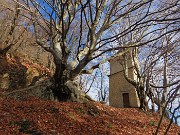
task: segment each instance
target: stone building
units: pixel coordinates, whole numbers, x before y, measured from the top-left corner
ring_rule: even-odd
[[[110,106],[117,107],[122,107],[120,108],[126,107],[124,108],[135,107],[139,107],[139,101],[136,90],[135,89],[133,85],[132,85],[127,81],[126,80],[124,76],[124,73],[122,65],[120,63],[123,59],[123,57],[122,56],[116,57],[108,62],[110,62],[110,67],[109,84],[109,102]],[[129,77],[133,79],[136,79],[135,68],[134,70],[133,62],[132,58],[129,58],[127,64],[128,62],[128,69],[129,67],[128,73]]]

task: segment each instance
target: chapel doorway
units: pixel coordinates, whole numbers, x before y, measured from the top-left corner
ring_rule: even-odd
[[[130,93],[123,93],[123,104],[124,108],[129,108],[130,107],[129,94]]]

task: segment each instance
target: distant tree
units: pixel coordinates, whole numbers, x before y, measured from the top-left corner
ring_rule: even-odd
[[[100,70],[99,77],[97,79],[96,84],[96,88],[98,92],[98,101],[103,102],[107,102],[108,98],[109,88],[108,90],[107,82],[107,78],[106,80],[107,74],[103,73],[105,72],[105,70],[102,66]]]
[[[159,121],[158,125],[154,134],[157,135],[159,131],[160,126],[162,122],[164,116],[166,112],[167,107],[169,103],[172,103],[172,100],[173,102],[180,88],[180,84],[176,86],[171,92],[170,94],[169,92],[169,96],[163,109],[163,114],[162,112],[161,119]],[[180,109],[180,104],[176,106],[173,110],[173,112],[171,116],[169,125],[168,125],[164,134],[166,135],[168,132],[170,128],[172,123],[173,123],[173,119],[176,117],[175,114],[177,111],[178,110]]]
[[[94,89],[92,90],[97,91],[98,97],[98,101],[103,102],[107,103],[106,102],[108,101],[109,91],[109,87],[107,81],[108,83],[108,76],[106,76],[110,73],[109,72],[107,65],[105,65],[105,64],[101,66],[97,72],[96,77],[96,79],[94,83]]]
[[[108,84],[108,76],[106,76],[110,73],[109,72],[107,64],[105,66],[105,64],[103,65],[99,68],[95,70],[94,71],[92,74],[88,74],[82,75],[79,76],[78,81],[82,91],[87,94],[88,93],[93,93],[94,97],[93,98],[98,101],[107,102],[108,98],[109,89]]]
[[[178,58],[177,60],[178,55],[177,52],[179,44],[179,40],[176,36],[176,33],[163,37],[161,42],[159,42],[160,47],[161,49],[162,55],[160,56],[158,61],[156,61],[156,65],[153,66],[155,67],[151,70],[152,74],[150,85],[152,88],[154,95],[154,100],[157,106],[158,106],[158,110],[161,116],[164,107],[167,101],[168,95],[171,89],[180,83],[179,76],[177,71],[180,70],[179,66],[177,66],[178,64]]]
[[[93,85],[96,80],[97,76],[97,70],[95,73],[82,75],[79,76],[79,80],[78,81],[82,91],[87,94],[91,89],[92,87],[92,90],[94,86]]]

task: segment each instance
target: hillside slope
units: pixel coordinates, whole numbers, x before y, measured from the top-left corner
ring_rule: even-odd
[[[7,134],[16,135],[26,134],[37,135],[112,135],[144,135],[148,135],[152,134],[155,130],[157,126],[158,121],[158,117],[153,114],[146,114],[138,109],[132,108],[115,108],[108,106],[95,102],[89,102],[80,104],[78,103],[59,102],[42,100],[35,98],[31,98],[23,101],[17,101],[12,99],[8,99],[0,100],[0,135],[9,135]],[[172,126],[169,132],[169,135],[175,135],[179,132],[177,126],[173,125]],[[168,121],[162,123],[160,130],[160,134],[164,135],[164,131],[168,123]]]
[[[115,108],[108,106],[95,102],[90,102],[79,104],[80,103],[57,102],[39,99],[33,97],[28,99],[24,98],[20,100],[16,100],[3,97],[6,99],[0,99],[0,131],[0,135],[20,135],[24,134],[37,135],[122,135],[149,135],[153,133],[156,129],[159,118],[154,114],[146,114],[138,109],[132,108]],[[2,80],[2,76],[6,73],[8,73],[9,77],[7,81],[11,84],[8,89],[0,89],[0,98],[2,98],[1,93],[5,92],[9,92],[15,90],[25,87],[28,69],[38,69],[44,73],[49,73],[47,70],[34,64],[26,62],[21,62],[20,60],[11,58],[9,57],[5,58],[0,56],[0,83]],[[169,131],[169,135],[175,135],[179,132],[177,126],[173,125]],[[163,135],[166,128],[168,124],[168,120],[162,124],[162,126],[159,133]]]

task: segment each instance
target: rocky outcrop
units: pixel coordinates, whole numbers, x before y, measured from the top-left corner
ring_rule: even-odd
[[[18,60],[19,59],[11,59],[8,55],[7,57],[3,56],[0,55],[0,81],[1,85],[0,83],[0,88],[5,89],[14,89],[21,88],[25,86],[25,73],[27,69],[26,67],[21,64]]]
[[[28,86],[32,84],[33,80],[33,78],[40,76],[40,74],[38,70],[35,68],[31,68],[31,67],[27,69],[26,74],[26,86]]]
[[[37,85],[27,87],[22,89],[14,90],[10,92],[6,92],[2,93],[2,98],[6,98],[8,97],[13,98],[19,100],[28,99],[26,98],[33,97],[38,97],[42,99],[54,100],[53,99],[53,97],[51,89],[52,83],[51,79],[48,79],[41,81],[36,84]]]
[[[41,99],[51,100],[58,101],[54,98],[52,90],[53,84],[53,80],[52,78],[48,78],[48,79],[38,82],[35,85],[26,87],[26,88],[15,90],[11,92],[4,92],[1,97],[1,98],[5,98],[9,97],[19,100],[29,99],[27,98],[31,97],[37,97]],[[72,97],[70,101],[73,102],[78,102],[82,103],[88,101],[94,101],[89,96],[82,92],[81,91],[80,87],[76,83],[72,81],[68,81],[66,84],[66,85],[69,89],[71,93],[71,97]]]
[[[82,102],[89,101],[93,101],[89,96],[82,92],[80,87],[79,86],[77,82],[71,81],[67,81],[65,85],[68,87],[71,93],[71,101],[74,102]]]
[[[10,77],[8,73],[4,73],[3,75],[0,75],[0,88],[3,89],[9,89],[10,85]]]

